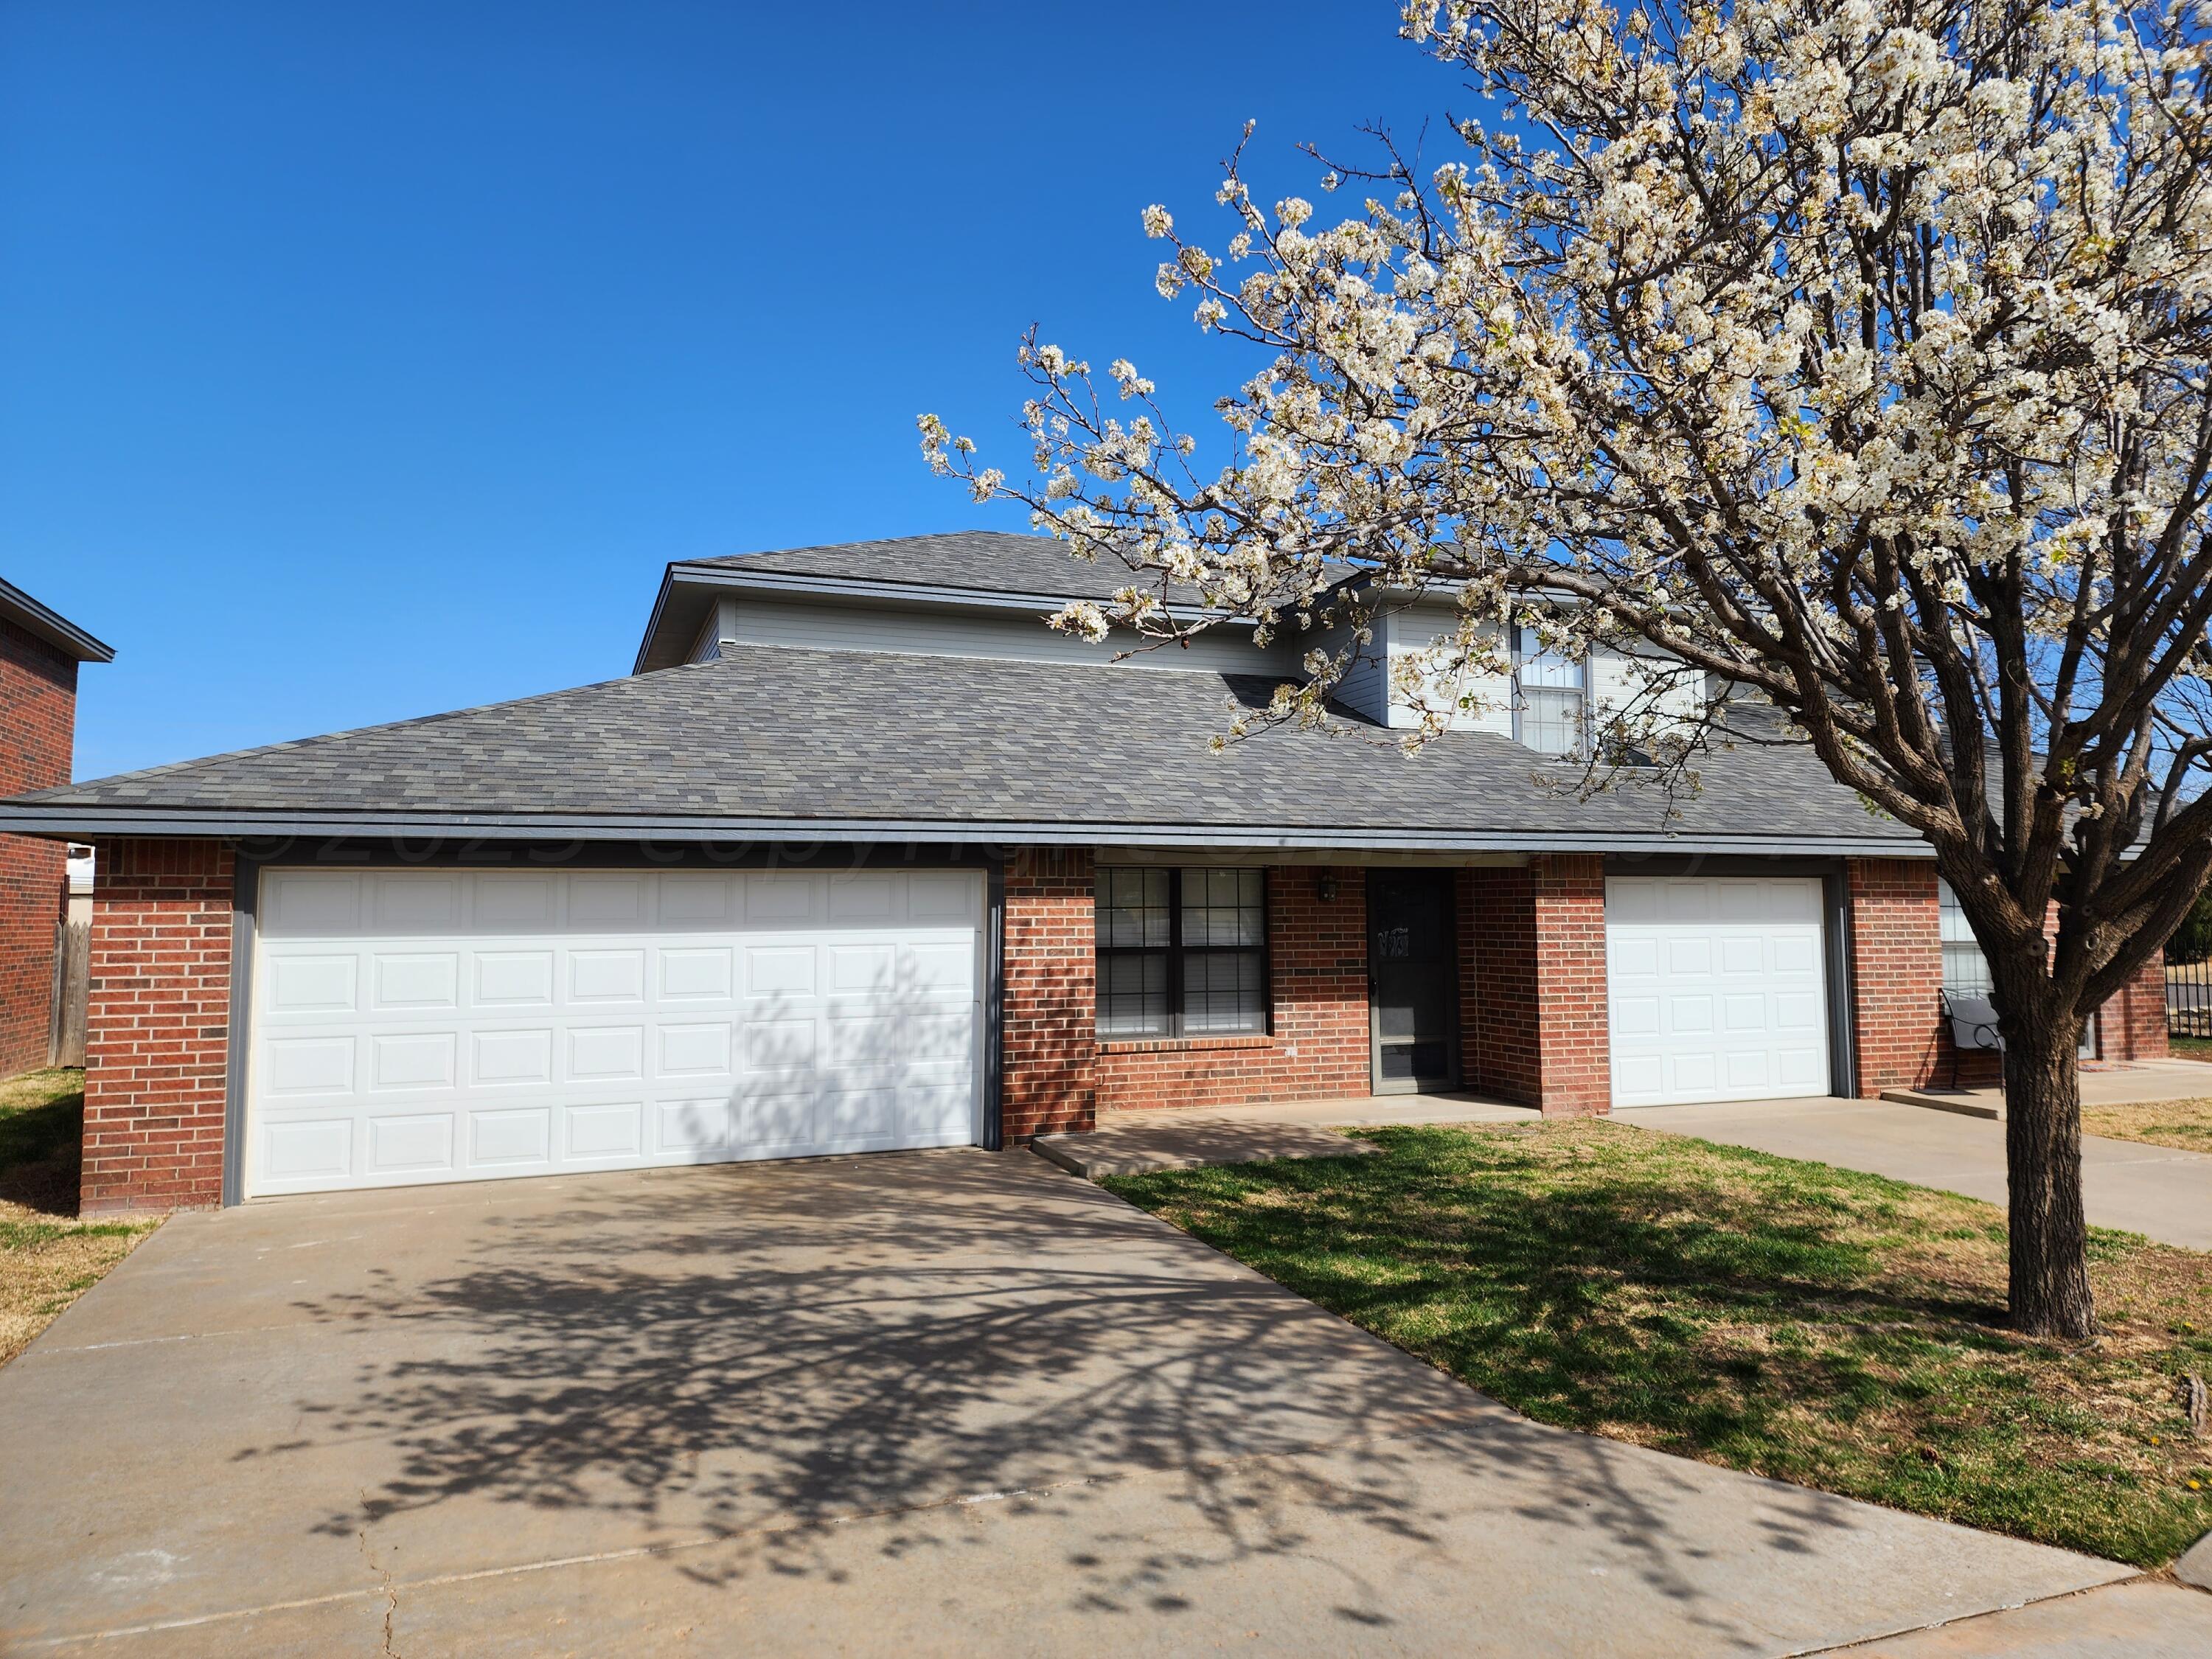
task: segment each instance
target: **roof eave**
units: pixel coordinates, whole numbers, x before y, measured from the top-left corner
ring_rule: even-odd
[[[75,660],[103,664],[113,661],[113,648],[15,586],[0,579],[0,616]]]
[[[0,831],[57,840],[98,841],[118,836],[238,840],[417,837],[456,835],[477,840],[730,842],[793,840],[980,845],[1081,845],[1466,853],[1653,853],[1916,858],[1933,856],[1917,838],[1534,832],[1305,825],[1000,820],[845,818],[570,813],[373,812],[270,809],[189,809],[71,803],[0,803]]]

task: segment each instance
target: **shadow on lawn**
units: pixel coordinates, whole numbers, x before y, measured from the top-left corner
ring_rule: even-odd
[[[454,1504],[628,1514],[663,1538],[710,1537],[724,1547],[671,1559],[696,1577],[726,1584],[759,1572],[842,1579],[864,1547],[891,1555],[975,1547],[959,1499],[1022,1493],[1006,1509],[1059,1515],[1077,1540],[1059,1570],[1073,1606],[1101,1613],[1189,1608],[1219,1571],[1260,1556],[1294,1557],[1340,1582],[1340,1618],[1361,1628],[1392,1623],[1390,1584],[1364,1578],[1340,1543],[1348,1530],[1410,1547],[1449,1574],[1489,1525],[1554,1529],[1583,1554],[1599,1535],[1620,1572],[1636,1571],[1707,1626],[1717,1648],[1752,1640],[1707,1603],[1674,1508],[1710,1477],[1617,1445],[1544,1428],[1503,1410],[1081,1183],[1005,1157],[957,1152],[690,1171],[619,1182],[563,1182],[569,1202],[485,1215],[450,1268],[416,1285],[379,1275],[366,1291],[303,1304],[319,1320],[374,1327],[375,1352],[343,1398],[303,1403],[310,1434],[246,1455],[266,1457],[331,1441],[388,1440],[398,1450],[392,1474],[322,1528],[348,1536]],[[1752,1499],[1770,1549],[1803,1553],[1821,1531],[1853,1524],[1844,1504],[1818,1493],[1774,1488]],[[1105,1498],[1136,1481],[1150,1519],[1141,1532],[1109,1520]],[[859,1514],[893,1517],[889,1540],[832,1524]]]
[[[74,1221],[78,1209],[83,1097],[81,1085],[52,1098],[20,1108],[0,1107],[0,1203],[19,1206],[42,1215]]]
[[[1384,1158],[1134,1176],[1109,1185],[1296,1291],[1552,1422],[1579,1426],[1640,1422],[1680,1449],[1700,1449],[1762,1434],[1774,1414],[1802,1400],[1831,1414],[1883,1407],[1917,1385],[1883,1370],[1933,1340],[1962,1347],[2009,1352],[2021,1346],[1986,1285],[1924,1256],[1911,1279],[1888,1273],[1869,1238],[1895,1221],[1878,1179],[1792,1166],[1747,1201],[1692,1176],[1668,1176],[1645,1163],[1621,1182],[1605,1181],[1603,1149],[1586,1164],[1545,1165],[1522,1158],[1510,1138],[1484,1144],[1449,1130],[1402,1127],[1368,1132],[1388,1149]],[[1771,1160],[1726,1148],[1700,1150],[1759,1175]]]

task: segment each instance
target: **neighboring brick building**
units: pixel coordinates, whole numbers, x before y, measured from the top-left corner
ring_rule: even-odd
[[[112,660],[110,648],[20,590],[0,580],[0,795],[66,784],[71,778],[78,665]],[[67,908],[66,847],[53,841],[0,836],[0,1077],[48,1064],[53,1032],[57,943]]]
[[[1210,636],[1147,667],[1107,665],[1036,624],[1055,598],[1099,598],[1097,586],[1052,589],[1067,562],[1030,538],[955,537],[672,567],[632,678],[548,696],[47,791],[0,805],[0,825],[46,836],[58,884],[63,837],[97,842],[82,1206],[89,1212],[210,1204],[282,1194],[696,1162],[967,1145],[1011,1146],[1122,1112],[1463,1087],[1571,1117],[1632,1105],[1864,1093],[1931,1080],[1948,1060],[1937,1001],[1946,975],[1939,890],[1926,848],[1787,746],[1752,746],[1686,799],[1625,781],[1591,799],[1546,786],[1535,744],[1559,727],[1558,664],[1541,729],[1472,719],[1409,759],[1382,738],[1289,729],[1209,755],[1207,739],[1297,667],[1294,647]],[[2100,1052],[2122,1060],[2163,1051],[2162,972],[2154,963],[2103,1013]]]

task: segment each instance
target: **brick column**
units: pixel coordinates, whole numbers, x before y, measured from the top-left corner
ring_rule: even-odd
[[[1089,1130],[1095,1123],[1097,1061],[1093,860],[1089,849],[1027,848],[1011,863],[1006,877],[1001,1116],[1004,1143],[1011,1148],[1042,1133]]]
[[[1854,1030],[1860,1095],[1873,1098],[1889,1088],[1926,1086],[1936,1077],[1938,1060],[1943,1056],[1939,1000],[1942,975],[1937,872],[1928,860],[1856,859],[1846,860]]]
[[[1540,1107],[1546,1115],[1592,1115],[1609,1111],[1610,1081],[1602,859],[1595,855],[1545,855],[1521,869],[1479,869],[1464,872],[1460,886],[1463,1067],[1471,1088]]]
[[[2167,1058],[2169,1053],[2165,958],[2161,951],[2154,953],[2100,1011],[2099,1034],[2100,1057],[2124,1060]]]
[[[63,843],[21,836],[0,836],[0,1077],[45,1066],[51,1055],[58,932],[66,911],[66,848]],[[0,796],[66,784],[70,779],[78,664],[21,629],[0,621]]]
[[[221,1203],[227,1093],[234,866],[231,848],[209,842],[129,840],[100,844],[91,931],[88,1067],[80,1204],[84,1214],[210,1206]]]

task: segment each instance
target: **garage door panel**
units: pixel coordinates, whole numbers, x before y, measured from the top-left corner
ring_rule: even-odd
[[[1675,996],[1668,1000],[1667,1031],[1671,1034],[1703,1034],[1710,1031],[1713,1025],[1712,999],[1709,996]]]
[[[709,928],[723,930],[735,921],[735,882],[732,877],[669,874],[658,878],[654,915],[662,930]]]
[[[972,1139],[977,1085],[981,879],[966,872],[863,872],[839,877],[731,872],[278,872],[264,874],[248,1081],[247,1190],[258,1194],[959,1142]]]
[[[453,1170],[454,1113],[444,1111],[374,1115],[368,1119],[368,1164],[370,1174],[418,1176],[434,1172],[450,1172]]]
[[[294,1189],[300,1183],[324,1185],[348,1181],[352,1173],[356,1124],[351,1117],[338,1119],[315,1119],[272,1122],[265,1126],[261,1139],[262,1164],[273,1188]]]
[[[555,878],[548,875],[503,875],[481,874],[470,877],[470,926],[475,936],[520,932],[538,933],[556,927],[559,921]]]
[[[726,1022],[690,1024],[661,1024],[658,1029],[659,1049],[657,1075],[671,1079],[728,1075],[732,1070],[732,1027]]]
[[[378,930],[401,934],[458,931],[463,924],[462,901],[463,877],[431,878],[411,873],[368,878],[369,912]]]
[[[279,1099],[352,1093],[356,1086],[356,1042],[350,1036],[271,1036],[264,1042],[266,1093]]]
[[[562,1108],[564,1161],[574,1164],[635,1161],[642,1156],[643,1103],[640,1101],[572,1104]]]
[[[604,1005],[612,1003],[642,1003],[645,991],[645,952],[641,948],[573,951],[568,955],[568,1001],[576,1005]]]
[[[728,947],[663,949],[657,954],[659,1000],[663,1006],[674,1002],[727,1001],[733,997],[735,983],[734,951]]]
[[[525,1164],[541,1166],[550,1164],[552,1148],[551,1109],[548,1106],[471,1110],[469,1115],[471,1167],[479,1169]]]
[[[376,1011],[458,1011],[460,963],[456,954],[379,954],[373,957],[371,1008]]]
[[[568,886],[568,922],[572,930],[614,929],[634,932],[647,921],[646,878],[635,876],[594,875],[570,877]]]
[[[1640,1036],[1656,1036],[1662,1029],[1659,999],[1649,996],[1625,996],[1617,1000],[1613,1012],[1613,1028],[1617,1035]]]
[[[1822,1093],[1829,1087],[1820,884],[1814,878],[1615,878],[1607,889],[1608,991],[1613,1099],[1621,1105]]]
[[[301,932],[328,931],[348,936],[356,929],[360,921],[361,883],[356,876],[273,872],[266,879],[263,915],[265,926]]]
[[[1656,975],[1660,970],[1659,941],[1656,938],[1645,936],[1617,937],[1611,944],[1608,953],[1612,974],[1618,979],[1647,979]]]
[[[662,1102],[657,1113],[657,1143],[661,1152],[678,1155],[726,1151],[732,1142],[732,1103],[726,1098],[712,1097]]]
[[[887,875],[846,875],[830,878],[827,917],[831,923],[883,922],[890,921],[896,913],[892,877]]]
[[[268,996],[268,1012],[273,1015],[314,1016],[337,1013],[349,1014],[356,1011],[359,961],[349,953],[344,956],[305,957],[279,961],[272,964]]]

